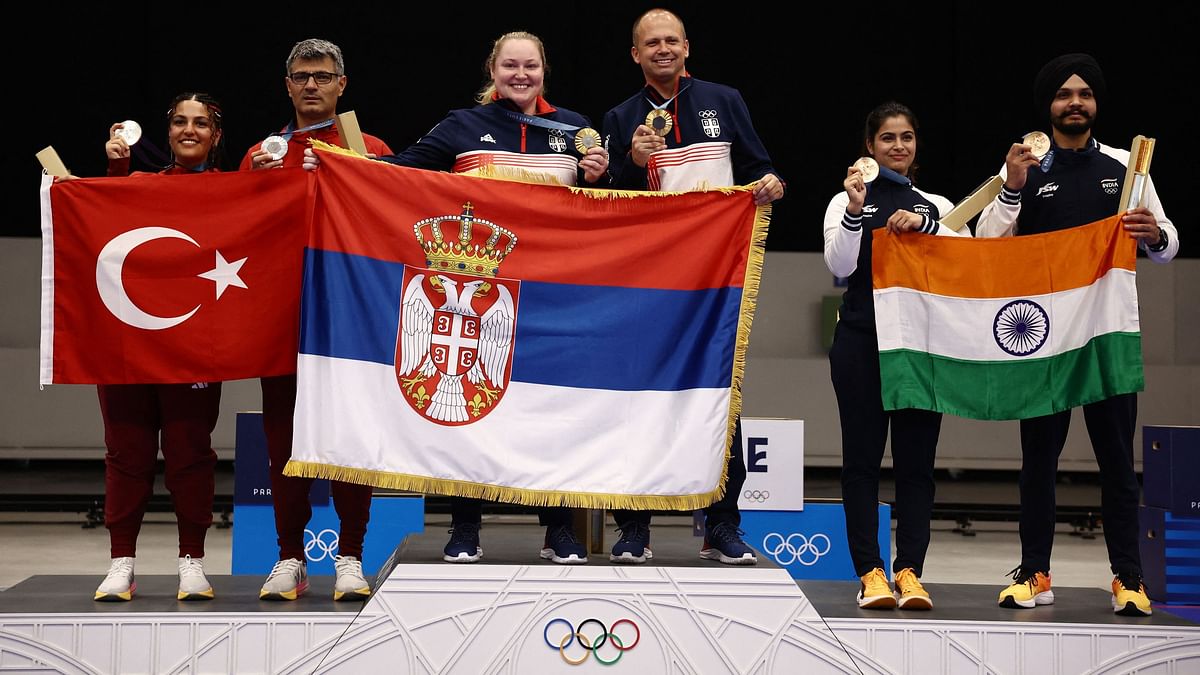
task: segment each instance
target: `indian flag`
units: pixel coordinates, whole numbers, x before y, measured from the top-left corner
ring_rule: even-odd
[[[919,408],[986,420],[1019,419],[1041,416],[1144,388],[1136,283],[1136,244],[1114,217],[1054,233],[1016,237],[979,239],[888,234],[884,228],[874,231],[872,271],[884,409]]]

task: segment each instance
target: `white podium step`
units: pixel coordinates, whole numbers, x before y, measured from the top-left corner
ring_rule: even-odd
[[[1072,675],[1079,673],[1200,673],[1200,625],[1156,607],[1153,617],[1133,619],[1111,615],[1106,591],[1056,587],[1057,604],[1024,611],[997,608],[994,586],[929,584],[936,606],[931,612],[859,611],[854,602],[856,582],[795,581],[764,556],[757,567],[733,567],[698,559],[699,540],[685,527],[655,527],[653,560],[642,566],[611,565],[605,555],[593,554],[587,566],[561,566],[536,558],[543,534],[540,527],[487,525],[484,534],[485,560],[470,566],[439,562],[446,533],[428,528],[402,545],[399,565],[387,570],[369,602],[333,602],[331,577],[310,577],[311,591],[296,602],[259,602],[260,576],[209,576],[217,595],[213,602],[177,602],[175,576],[139,576],[137,597],[130,603],[96,603],[90,598],[101,576],[34,576],[0,594],[0,673],[288,673],[528,675],[606,673],[639,675],[726,674],[777,675],[839,673],[989,674]]]
[[[1058,606],[1023,613],[979,607],[980,620],[957,618],[977,600],[974,586],[937,586],[933,591],[943,609],[927,613],[857,611],[846,592],[853,584],[839,584],[835,598],[823,584],[813,591],[848,611],[826,611],[825,619],[784,571],[773,568],[419,564],[399,564],[368,603],[333,603],[328,594],[333,580],[314,576],[312,593],[291,604],[257,601],[258,577],[212,577],[218,598],[205,604],[174,601],[175,577],[140,577],[138,596],[130,603],[95,603],[89,599],[96,578],[36,576],[0,594],[0,673],[458,673],[508,675],[554,673],[621,672],[642,674],[745,673],[758,675],[802,673],[1200,673],[1200,627],[1160,611],[1148,619],[1107,619],[1098,606],[1093,615],[1103,624],[1053,620],[1070,617],[1069,606],[1094,604],[1105,595],[1093,589],[1062,589]],[[571,640],[562,652],[553,647],[575,630],[591,645],[610,632],[594,653]],[[611,672],[597,660],[615,663]]]

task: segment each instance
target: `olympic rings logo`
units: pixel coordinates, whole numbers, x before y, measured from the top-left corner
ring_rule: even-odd
[[[770,492],[765,490],[745,490],[743,494],[743,498],[752,501],[760,503],[767,501],[770,497]]]
[[[543,638],[548,647],[559,652],[561,658],[570,665],[581,665],[592,655],[601,665],[613,665],[621,659],[624,653],[635,648],[640,641],[640,628],[632,619],[624,618],[618,620],[609,628],[598,618],[586,618],[577,628],[567,619],[559,617],[549,620],[543,628]],[[623,624],[629,624],[635,633],[632,642],[627,645],[616,633],[617,628]],[[583,656],[573,659],[567,655],[566,651],[576,639],[584,651]],[[556,624],[562,624],[567,629],[556,642],[550,638],[549,630]],[[616,656],[610,659],[602,658],[599,649],[607,643],[616,650]],[[600,629],[594,638],[588,638],[583,629],[590,624],[596,624]]]
[[[821,532],[808,537],[799,533],[792,533],[785,538],[782,534],[772,532],[763,538],[763,549],[765,553],[775,559],[778,564],[785,566],[797,562],[805,566],[811,566],[817,563],[821,557],[827,554],[831,548],[831,543],[829,537]]]
[[[703,119],[712,119],[717,117],[717,111],[710,109],[708,110],[703,110],[698,112],[698,116]]]
[[[327,558],[333,559],[339,546],[339,536],[337,532],[327,528],[315,534],[307,528],[304,531],[305,541],[304,550],[306,558],[312,562],[318,562]],[[320,556],[314,556],[312,552],[316,548]]]

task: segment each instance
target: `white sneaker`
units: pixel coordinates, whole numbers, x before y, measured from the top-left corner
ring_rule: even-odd
[[[112,559],[110,567],[106,577],[96,590],[93,600],[102,601],[130,601],[136,589],[134,570],[135,557],[120,557]]]
[[[260,599],[273,600],[295,600],[308,589],[306,562],[290,558],[276,562],[260,593]]]
[[[209,600],[214,598],[214,592],[203,571],[203,558],[192,558],[190,554],[178,559],[179,577],[180,581],[177,596],[177,600]]]
[[[340,556],[335,556],[335,567],[336,577],[333,596],[334,600],[365,600],[371,595],[371,589],[363,574],[361,561],[353,556]]]

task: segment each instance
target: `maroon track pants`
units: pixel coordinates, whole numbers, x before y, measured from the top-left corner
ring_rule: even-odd
[[[314,479],[284,476],[282,471],[291,456],[297,379],[295,375],[261,378],[263,405],[263,420],[270,462],[270,474],[276,527],[281,560],[291,558],[305,560],[304,547],[304,529],[312,515],[308,494]],[[362,558],[362,548],[370,513],[372,487],[330,480],[333,503],[340,520],[339,555]]]
[[[206,532],[212,522],[215,468],[217,457],[211,446],[211,434],[218,419],[221,383],[210,383],[196,388],[191,384],[102,385],[97,387],[105,434],[106,453],[105,488],[105,524],[110,532],[111,557],[135,556],[137,539],[148,502],[152,494],[160,443],[165,465],[165,484],[171,495],[177,519],[180,556],[203,557]]]

